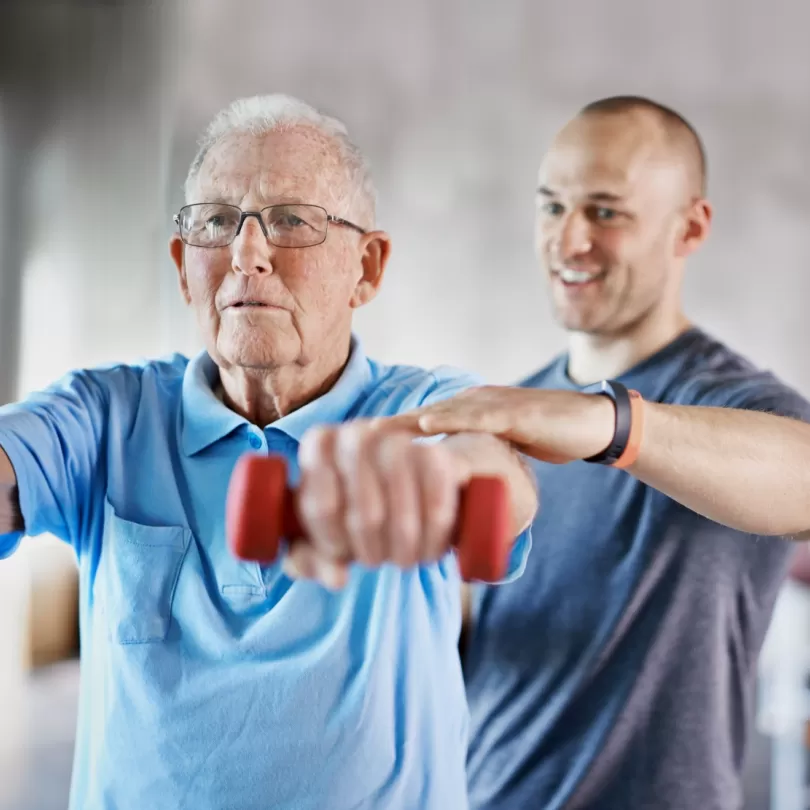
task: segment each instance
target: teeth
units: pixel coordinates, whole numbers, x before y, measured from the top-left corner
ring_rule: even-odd
[[[584,271],[580,271],[567,268],[563,268],[559,273],[560,278],[567,283],[572,283],[576,284],[588,282],[597,276],[599,273],[589,273]]]

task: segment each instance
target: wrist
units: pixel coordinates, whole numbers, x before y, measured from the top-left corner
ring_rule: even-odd
[[[521,451],[540,460],[556,464],[563,464],[588,458],[605,450],[610,444],[614,435],[615,423],[615,408],[608,398],[581,392],[542,389],[526,391],[526,403],[516,420],[519,427],[513,426],[510,437]]]
[[[616,428],[616,406],[613,400],[606,396],[591,394],[586,394],[587,402],[587,414],[585,422],[589,427],[587,434],[588,446],[581,455],[584,460],[592,457],[596,457],[608,451],[614,439]]]
[[[643,401],[639,393],[614,380],[605,380],[584,390],[585,394],[592,395],[594,399],[606,401],[611,407],[613,418],[612,433],[607,445],[603,445],[602,449],[595,454],[583,457],[584,461],[623,469],[634,463],[639,451],[644,420]]]

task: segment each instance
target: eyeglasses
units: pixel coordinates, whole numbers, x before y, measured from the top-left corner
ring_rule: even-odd
[[[239,233],[246,219],[251,216],[257,219],[267,240],[277,247],[296,248],[315,246],[325,241],[329,224],[346,226],[362,234],[368,233],[364,229],[344,219],[329,215],[322,206],[307,204],[282,204],[269,206],[259,211],[244,211],[237,206],[221,203],[198,203],[184,206],[174,218],[184,243],[191,246],[209,248],[224,247],[230,245]]]

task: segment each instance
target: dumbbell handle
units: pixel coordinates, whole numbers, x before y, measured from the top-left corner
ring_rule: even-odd
[[[283,521],[282,520],[283,532],[283,536],[288,539],[299,538],[306,538],[307,534],[301,523],[298,514],[297,491],[294,487],[285,487],[284,496]]]
[[[274,562],[280,550],[281,540],[306,539],[307,534],[298,518],[297,491],[286,483],[286,465],[283,458],[246,453],[238,462],[231,479],[226,508],[226,522],[229,544],[234,554],[241,559],[270,563]],[[503,479],[491,477],[474,477],[462,488],[453,539],[463,579],[494,582],[503,578],[506,572],[511,542],[508,494]]]

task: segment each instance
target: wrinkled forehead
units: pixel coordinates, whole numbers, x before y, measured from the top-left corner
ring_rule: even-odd
[[[217,142],[205,156],[196,181],[196,201],[221,201],[239,205],[259,206],[281,201],[291,201],[317,204],[331,209],[347,192],[347,177],[336,147],[327,137],[309,127],[295,127],[259,135],[247,133],[231,133]]]

